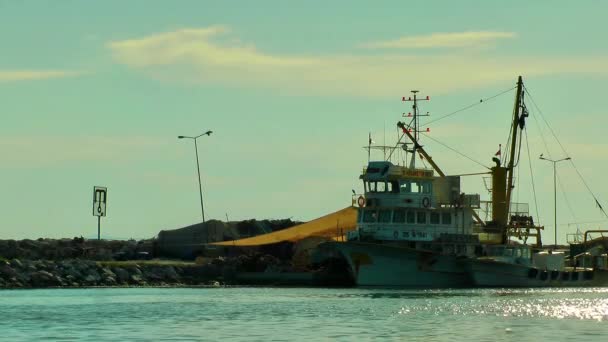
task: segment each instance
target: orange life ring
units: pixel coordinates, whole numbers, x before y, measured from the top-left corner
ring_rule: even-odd
[[[422,204],[424,208],[429,208],[430,204],[430,199],[428,197],[424,197],[422,200]]]
[[[359,196],[357,202],[359,206],[360,207],[364,207],[365,205],[365,198],[363,196]]]

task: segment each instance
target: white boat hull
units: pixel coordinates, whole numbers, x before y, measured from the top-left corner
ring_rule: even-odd
[[[472,281],[466,270],[465,263],[460,259],[454,256],[442,255],[432,252],[391,245],[359,242],[330,242],[330,247],[340,253],[346,260],[350,266],[352,275],[357,286],[404,287],[429,288],[442,288],[465,287],[472,285]]]

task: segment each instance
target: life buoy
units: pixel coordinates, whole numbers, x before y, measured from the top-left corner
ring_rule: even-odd
[[[360,207],[364,207],[365,205],[365,198],[363,196],[359,196],[357,202],[359,206]]]
[[[430,204],[430,199],[428,197],[424,197],[422,200],[422,206],[425,208],[429,208]]]

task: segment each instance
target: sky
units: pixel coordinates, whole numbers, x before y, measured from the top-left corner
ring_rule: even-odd
[[[376,144],[395,142],[396,124],[409,109],[400,99],[415,88],[431,98],[421,108],[428,122],[513,88],[520,74],[538,109],[527,99],[529,153],[523,148],[513,199],[530,203],[531,213],[546,227],[545,242],[553,242],[553,166],[537,158],[542,153],[555,159],[571,157],[573,162],[558,163],[558,240],[565,243],[567,234],[586,229],[606,228],[606,220],[575,170],[581,174],[599,201],[608,209],[608,187],[603,179],[608,169],[605,92],[608,81],[608,46],[605,42],[607,1],[512,1],[506,2],[462,1],[332,1],[89,1],[0,0],[0,238],[96,237],[97,221],[92,214],[93,186],[108,186],[107,217],[102,218],[102,238],[150,238],[161,230],[177,228],[202,221],[193,141],[176,139],[178,135],[197,135],[211,129],[214,133],[198,140],[206,219],[313,219],[350,205],[352,190],[363,191],[358,177],[367,160],[366,146],[370,132]],[[423,136],[422,144],[447,174],[485,172],[500,144],[506,145],[515,91],[511,91],[429,125],[429,138]],[[463,177],[463,191],[490,199],[482,177]],[[437,140],[480,163],[456,155]],[[530,169],[534,178],[535,204]],[[564,148],[556,142],[552,129]]]

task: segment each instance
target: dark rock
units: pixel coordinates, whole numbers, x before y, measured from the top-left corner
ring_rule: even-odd
[[[179,276],[176,270],[173,266],[165,266],[164,271],[164,277],[166,280],[175,281],[179,280]]]
[[[110,286],[115,286],[117,283],[115,278],[113,277],[107,277],[103,279],[103,285]]]
[[[150,266],[143,268],[144,275],[146,279],[157,282],[160,281],[176,281],[180,278],[173,266],[168,265],[166,266]]]
[[[97,276],[93,274],[88,274],[81,280],[88,285],[96,285],[100,278],[97,274]]]
[[[4,262],[4,264],[2,265],[0,265],[0,278],[11,279],[9,278],[16,277],[18,274],[18,272],[13,269],[8,263]]]
[[[83,278],[83,276],[81,272],[79,271],[74,267],[70,265],[69,267],[64,268],[62,274],[66,277],[70,277],[73,279],[79,279]]]
[[[22,272],[18,272],[17,277],[16,275],[15,279],[24,284],[29,284],[31,280],[30,273],[31,275],[31,272],[23,271]]]
[[[60,259],[73,258],[78,257],[80,253],[78,249],[73,247],[62,247],[57,249],[56,257]]]
[[[23,284],[19,280],[15,278],[11,278],[9,281],[9,286],[15,288],[19,288],[23,287]]]
[[[151,281],[157,282],[163,279],[163,272],[161,267],[146,267],[148,268],[144,268],[143,274],[145,278]]]
[[[37,287],[56,286],[61,285],[61,280],[52,274],[46,271],[35,271],[30,276],[32,285]]]
[[[115,267],[111,269],[116,276],[116,278],[115,279],[121,283],[127,283],[130,279],[131,281],[131,277],[128,271],[120,267]]]
[[[12,259],[10,263],[13,268],[22,268],[23,266],[22,262],[18,259]]]
[[[18,255],[18,243],[14,240],[3,240],[0,245],[0,256],[1,256],[7,259],[13,259],[17,257]]]
[[[103,283],[103,285],[109,286],[113,286],[117,283],[116,279],[116,275],[110,269],[102,267],[99,273],[100,273],[101,279],[101,283]]]
[[[131,275],[131,282],[137,284],[143,284],[144,282],[144,280],[142,276],[138,274],[135,274]]]

